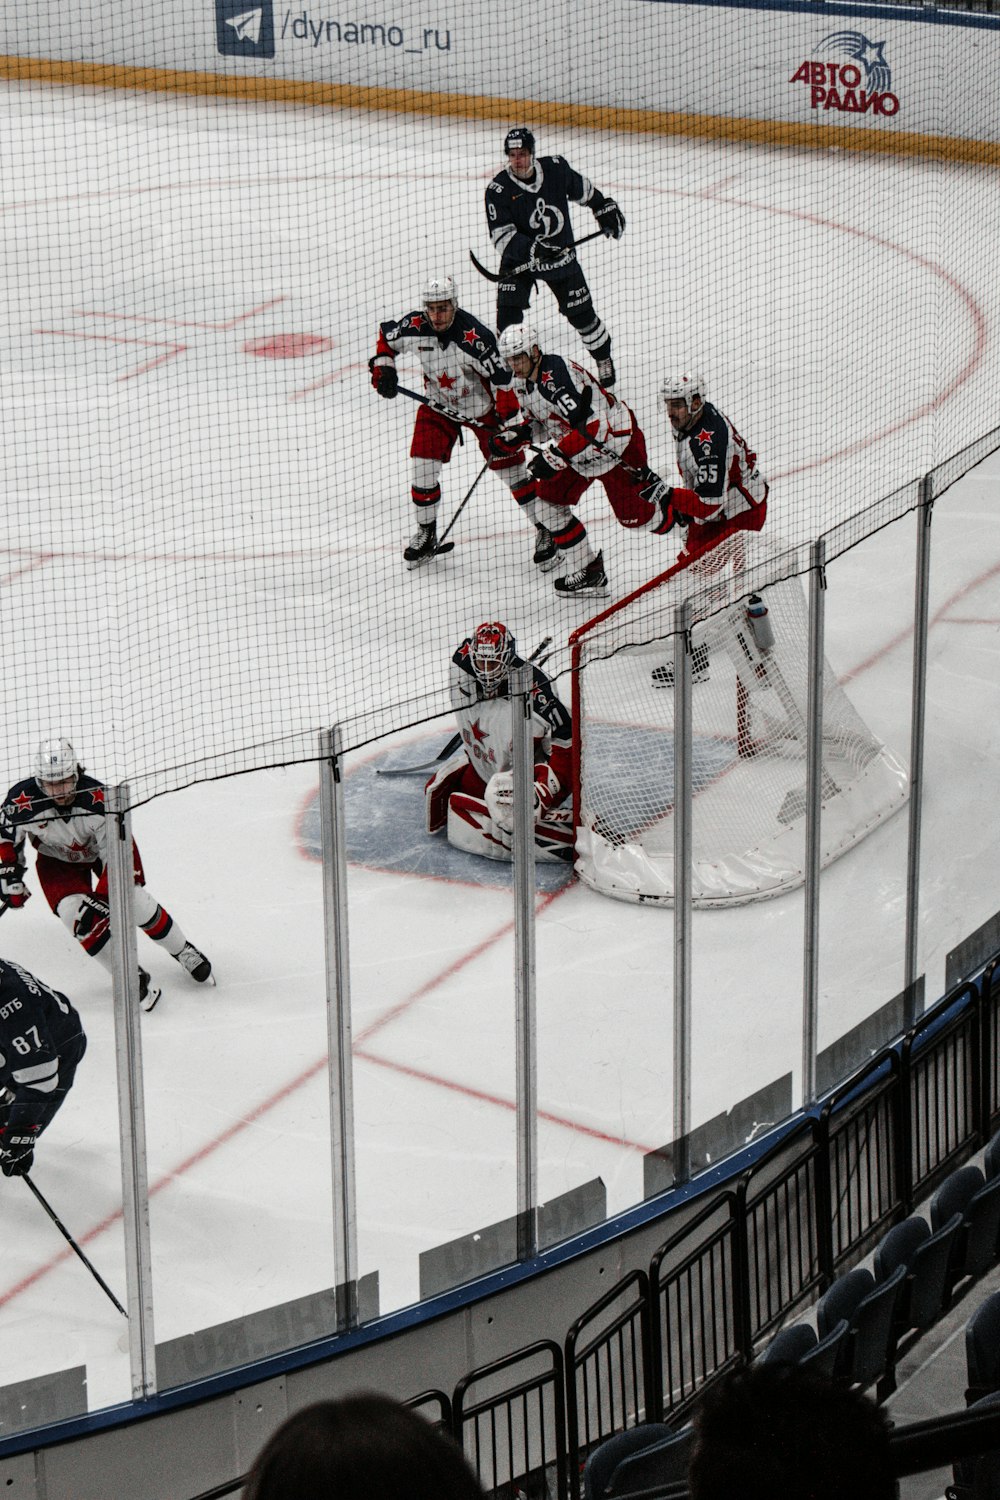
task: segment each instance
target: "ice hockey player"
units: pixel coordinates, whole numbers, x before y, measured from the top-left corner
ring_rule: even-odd
[[[682,485],[671,488],[670,503],[687,526],[685,542],[678,558],[679,564],[712,573],[742,565],[741,534],[762,530],[767,514],[768,484],[756,467],[757,459],[727,417],[705,398],[705,382],[699,374],[684,372],[667,375],[659,390],[674,436]],[[707,648],[695,645],[692,655],[694,681],[708,680]],[[673,667],[669,662],[653,671],[654,686],[673,686]]]
[[[669,502],[669,487],[647,464],[645,437],[631,409],[605,388],[582,366],[541,350],[538,333],[531,324],[512,324],[499,335],[499,350],[512,369],[519,414],[497,441],[540,444],[527,467],[537,481],[538,499],[554,507],[572,507],[596,479],[602,484],[620,525],[630,529],[649,529],[662,536],[672,528],[675,518]],[[563,525],[548,523],[567,572],[555,580],[555,591],[565,595],[606,595],[607,579],[602,554],[591,549],[583,523],[570,510]]]
[[[483,622],[458,648],[451,659],[450,692],[464,746],[425,784],[426,830],[433,834],[445,827],[448,841],[458,849],[497,860],[511,860],[513,819],[512,735],[509,673],[524,662],[517,656],[514,638],[503,622]],[[571,790],[571,719],[548,677],[537,664],[532,664],[531,702],[535,744],[534,791],[536,857],[549,862],[572,861],[574,840],[571,809],[563,806]]]
[[[402,554],[411,571],[430,560],[437,552],[437,518],[441,497],[440,474],[468,422],[490,467],[499,474],[535,530],[534,561],[544,572],[557,562],[556,549],[535,511],[536,483],[527,472],[520,449],[489,452],[489,437],[516,408],[509,369],[500,358],[494,334],[486,325],[459,306],[455,279],[449,275],[434,275],[423,281],[422,306],[380,326],[376,352],[369,362],[373,386],[379,395],[392,400],[399,392],[396,355],[415,356],[422,366],[424,393],[432,404],[418,406],[411,443],[411,495],[417,528]]]
[[[86,1050],[86,1040],[79,1015],[65,996],[50,987],[27,970],[8,960],[0,960],[0,1169],[5,1177],[24,1176],[32,1169],[35,1146],[64,1101],[74,1081],[75,1071]]]
[[[501,258],[497,298],[497,333],[524,317],[536,282],[542,280],[555,295],[561,313],[578,332],[589,355],[596,363],[601,384],[607,389],[613,388],[616,376],[611,354],[611,336],[593,305],[591,293],[576,254],[569,201],[590,207],[604,236],[618,240],[625,231],[625,218],[617,203],[603,194],[561,156],[535,156],[535,136],[526,126],[509,129],[503,145],[508,164],[494,177],[485,192],[486,217],[492,241]]]
[[[24,907],[31,894],[23,880],[26,872],[25,843],[29,841],[36,851],[36,874],[50,907],[87,952],[111,972],[108,884],[105,857],[107,834],[104,784],[86,774],[71,743],[63,738],[43,740],[38,749],[34,775],[12,786],[0,810],[0,899],[12,908]],[[214,982],[210,961],[187,939],[176,922],[147,890],[138,848],[132,842],[135,880],[134,912],[137,925],[168,952],[197,983]],[[140,1008],[152,1011],[162,992],[140,965]]]

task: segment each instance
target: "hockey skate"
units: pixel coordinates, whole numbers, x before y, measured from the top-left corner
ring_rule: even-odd
[[[562,595],[606,595],[608,591],[602,551],[577,571],[555,580],[554,589]]]
[[[197,983],[204,984],[210,982],[215,984],[210,961],[191,942],[186,942],[180,952],[174,956],[176,960],[191,976]]]
[[[414,570],[441,552],[450,551],[453,547],[453,543],[445,543],[438,547],[436,521],[425,524],[421,523],[405,549],[403,556],[409,570]]]
[[[616,382],[616,370],[610,354],[607,358],[597,360],[598,382],[603,389],[612,390]]]
[[[556,565],[558,558],[558,550],[551,534],[545,526],[536,523],[536,535],[533,559],[533,563],[543,572],[547,572]]]
[[[702,644],[693,646],[692,655],[692,683],[703,683],[710,679],[708,646]],[[654,669],[651,675],[652,685],[656,688],[672,688],[674,684],[674,669],[672,661]]]
[[[162,989],[152,981],[149,972],[140,966],[139,971],[139,1001],[140,1009],[145,1012],[152,1011],[161,997]]]

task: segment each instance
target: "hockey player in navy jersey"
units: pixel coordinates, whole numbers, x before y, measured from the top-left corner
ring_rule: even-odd
[[[441,468],[448,463],[465,424],[473,431],[490,468],[497,472],[536,531],[533,560],[543,572],[557,563],[557,553],[544,521],[550,507],[536,508],[536,484],[526,469],[522,451],[516,447],[490,449],[489,438],[516,409],[509,368],[500,357],[494,335],[487,325],[459,306],[455,279],[447,274],[425,279],[421,307],[380,326],[376,353],[369,362],[373,388],[386,399],[398,395],[397,355],[420,360],[425,396],[435,404],[418,406],[411,443],[411,495],[417,527],[402,555],[411,570],[430,560],[438,550],[437,519],[441,498]],[[561,521],[558,511],[549,518]]]
[[[617,240],[624,234],[625,218],[615,200],[607,197],[560,156],[535,156],[535,137],[526,126],[509,129],[503,144],[508,163],[486,188],[485,203],[488,227],[494,246],[501,257],[497,299],[497,333],[524,317],[535,284],[540,280],[554,293],[561,313],[578,332],[587,352],[596,363],[599,379],[606,390],[613,388],[616,376],[611,354],[611,336],[593,305],[591,293],[577,257],[568,203],[577,202],[591,209],[604,235]]]
[[[80,1017],[66,997],[14,962],[0,959],[0,1169],[5,1177],[22,1176],[31,1171],[36,1143],[62,1105],[74,1081],[76,1069],[87,1047]]]
[[[36,852],[35,872],[51,908],[88,953],[111,972],[108,878],[105,866],[108,833],[103,784],[86,774],[71,743],[65,739],[43,740],[37,753],[34,775],[12,786],[0,808],[0,899],[12,908],[24,907],[31,894],[23,880],[26,872],[25,845],[30,842]],[[135,887],[133,908],[137,925],[172,956],[200,984],[212,979],[211,963],[186,937],[172,917],[148,891],[137,847],[133,844]],[[152,1010],[162,993],[140,965],[140,1003],[143,1010]]]
[[[587,369],[558,355],[542,353],[536,328],[524,323],[508,326],[499,337],[500,351],[514,372],[514,391],[519,405],[519,416],[497,441],[531,443],[538,448],[527,467],[537,482],[539,500],[565,509],[565,523],[550,528],[567,573],[555,580],[555,590],[564,595],[607,594],[607,581],[602,552],[593,552],[583,524],[570,509],[596,479],[602,484],[620,525],[630,529],[648,529],[661,536],[670,531],[676,518],[669,502],[670,487],[648,466],[645,438],[631,409],[599,383]]]
[[[523,664],[510,631],[502,622],[485,622],[461,643],[451,659],[450,692],[464,746],[425,785],[426,827],[430,834],[445,828],[448,841],[461,850],[498,860],[511,860],[513,820],[512,731],[509,674]],[[534,789],[536,858],[552,862],[572,860],[574,839],[571,810],[565,806],[572,785],[572,728],[570,716],[540,665],[532,663],[531,706],[535,746]]]

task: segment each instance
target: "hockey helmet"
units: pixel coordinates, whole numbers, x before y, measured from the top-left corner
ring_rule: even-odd
[[[673,400],[684,400],[690,409],[691,401],[694,397],[705,400],[705,382],[699,374],[684,372],[667,374],[661,386],[660,395],[663,404]]]
[[[75,782],[81,769],[73,746],[66,738],[54,738],[41,741],[36,754],[35,769],[36,778],[41,785]]]
[[[450,302],[454,307],[458,307],[457,285],[454,277],[447,274],[432,274],[424,278],[421,294],[422,305],[426,307],[429,303]]]
[[[512,150],[526,150],[534,157],[536,142],[532,132],[527,126],[514,126],[505,135],[504,146],[505,155],[509,156]]]
[[[476,628],[471,639],[470,648],[470,662],[474,676],[489,696],[495,693],[506,679],[515,655],[515,644],[513,636],[502,622],[485,622]]]
[[[513,356],[525,354],[530,356],[536,347],[540,347],[537,329],[531,324],[523,323],[512,324],[503,330],[498,339],[498,346],[501,354],[508,363]]]

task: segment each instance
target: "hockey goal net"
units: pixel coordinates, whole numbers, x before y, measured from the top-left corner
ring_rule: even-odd
[[[620,899],[671,904],[674,894],[674,733],[673,650],[678,606],[690,600],[692,656],[693,901],[703,907],[743,904],[794,889],[805,881],[808,616],[804,589],[798,577],[781,577],[775,553],[759,537],[738,538],[696,566],[676,567],[588,622],[570,636],[575,685],[574,806],[577,829],[577,874],[597,890]],[[824,661],[822,765],[821,860],[828,865],[904,804],[909,790],[906,766],[872,733]],[[755,595],[766,605],[766,624],[760,628],[748,617],[748,601]]]

